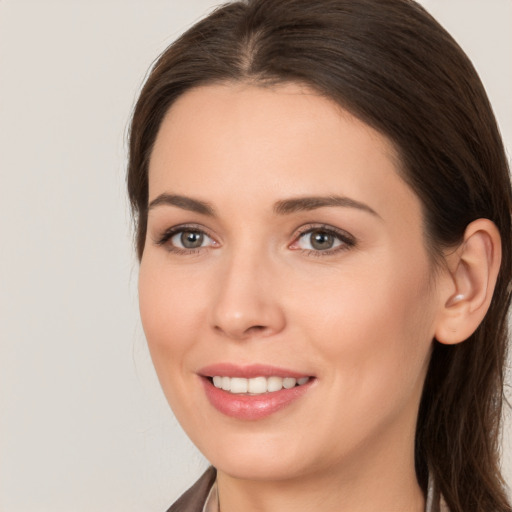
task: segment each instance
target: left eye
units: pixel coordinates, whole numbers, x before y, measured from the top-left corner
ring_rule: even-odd
[[[302,234],[298,239],[296,243],[296,246],[301,249],[307,250],[324,251],[337,248],[342,245],[347,245],[348,241],[343,240],[340,234],[321,228],[317,228],[308,231]]]
[[[169,239],[172,245],[179,248],[184,249],[194,249],[202,247],[205,245],[210,245],[214,241],[203,232],[195,230],[182,230],[177,232]]]

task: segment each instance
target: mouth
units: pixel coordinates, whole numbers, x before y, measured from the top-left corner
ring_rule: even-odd
[[[271,376],[267,377],[263,376],[259,376],[251,378],[233,377],[216,375],[208,378],[215,388],[234,394],[242,394],[254,396],[281,391],[283,389],[290,389],[307,384],[312,377],[303,377],[297,378],[291,377]]]
[[[201,369],[199,374],[201,378],[207,399],[216,410],[224,415],[241,420],[257,420],[265,418],[287,407],[300,400],[311,389],[317,380],[315,376],[264,365],[254,365],[241,367],[229,364],[220,364]]]

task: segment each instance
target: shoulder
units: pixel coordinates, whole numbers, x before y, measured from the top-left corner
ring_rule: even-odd
[[[216,471],[211,465],[200,478],[166,511],[169,512],[202,512],[204,504],[210,490],[216,479]]]

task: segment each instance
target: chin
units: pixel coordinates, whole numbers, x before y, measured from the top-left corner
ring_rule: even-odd
[[[289,434],[275,435],[261,433],[251,433],[247,433],[232,436],[228,439],[217,438],[215,443],[198,445],[200,450],[217,470],[233,478],[257,481],[281,481],[300,476],[310,464],[304,452],[304,443]]]
[[[216,463],[212,460],[212,465],[219,471],[233,478],[244,480],[257,481],[281,481],[296,477],[300,475],[300,468],[297,468],[296,462],[289,461],[282,457],[282,454],[264,457],[256,455],[243,454],[238,457],[229,458],[223,457]]]

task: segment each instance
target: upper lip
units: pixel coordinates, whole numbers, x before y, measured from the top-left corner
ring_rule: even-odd
[[[199,374],[204,377],[224,376],[231,377],[248,378],[261,377],[259,376],[268,377],[273,376],[298,378],[307,377],[311,377],[311,374],[307,374],[302,372],[275,366],[262,364],[240,365],[226,362],[224,363],[218,363],[205,366],[198,371]]]

